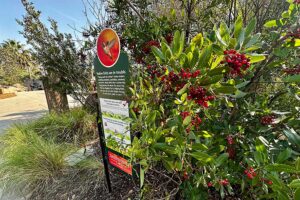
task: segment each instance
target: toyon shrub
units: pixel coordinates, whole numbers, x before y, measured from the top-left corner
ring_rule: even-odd
[[[299,21],[299,6],[290,1],[289,10],[282,14],[282,18],[269,21],[265,24],[266,34],[254,33],[256,22],[254,18],[244,27],[242,17],[238,17],[231,29],[223,22],[209,34],[198,34],[186,44],[184,32],[176,31],[169,40],[165,37],[159,42],[155,40],[148,42],[141,51],[149,54],[150,61],[141,77],[133,81],[130,89],[133,101],[130,106],[132,117],[131,127],[132,131],[141,133],[139,138],[134,138],[129,150],[133,162],[141,165],[141,182],[147,189],[151,188],[159,193],[164,185],[171,184],[169,193],[164,193],[168,198],[193,199],[299,199],[300,152],[299,87],[300,78],[295,69],[287,70],[283,74],[279,67],[297,66],[299,61],[299,50],[300,42],[297,37],[292,44],[290,38],[286,37]],[[146,173],[157,172],[164,177],[155,179],[155,184],[149,184],[154,178]],[[147,181],[143,178],[152,177]],[[156,184],[159,188],[153,188]]]

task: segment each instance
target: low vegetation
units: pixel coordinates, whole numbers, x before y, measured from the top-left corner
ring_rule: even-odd
[[[90,150],[86,154],[80,146],[96,138],[96,134],[94,126],[95,117],[80,109],[76,109],[61,115],[53,114],[49,114],[37,120],[27,124],[17,124],[7,130],[6,134],[0,138],[0,185],[8,192],[14,192],[19,191],[19,195],[26,196],[32,199],[46,199],[58,197],[54,199],[67,199],[71,197],[74,199],[82,199],[81,197],[90,193],[94,194],[93,190],[103,186],[102,177],[102,166],[96,151]]]

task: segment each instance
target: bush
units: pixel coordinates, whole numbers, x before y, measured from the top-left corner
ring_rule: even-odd
[[[132,159],[142,166],[141,173],[146,172],[141,181],[145,183],[146,192],[152,187],[152,198],[161,199],[164,195],[171,199],[175,196],[184,199],[276,199],[284,200],[300,198],[299,176],[300,170],[299,148],[300,144],[299,110],[300,78],[298,73],[300,40],[299,17],[300,10],[299,3],[290,2],[289,10],[283,13],[281,19],[276,19],[266,23],[266,28],[271,28],[270,32],[266,33],[264,42],[260,34],[252,34],[256,24],[256,19],[251,20],[245,28],[240,16],[231,28],[222,22],[209,33],[199,33],[186,45],[184,32],[176,31],[171,45],[162,38],[159,45],[151,46],[156,59],[144,68],[146,72],[133,83],[131,88],[132,96],[131,113],[133,117],[132,130],[142,136],[138,139],[136,137],[130,150]],[[283,94],[286,98],[282,102]],[[155,175],[150,175],[155,170]]]

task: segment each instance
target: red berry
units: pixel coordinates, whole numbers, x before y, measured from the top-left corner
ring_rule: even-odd
[[[223,179],[225,180],[220,180],[220,184],[224,186],[228,185],[229,183],[228,179]]]
[[[234,148],[230,146],[229,148],[228,146],[227,153],[229,154],[229,158],[233,160],[235,157],[235,149]]]
[[[228,136],[227,136],[226,140],[227,138],[227,142],[229,145],[233,145],[234,143],[233,137],[230,135]]]
[[[213,183],[212,182],[208,182],[207,185],[209,187],[213,187]]]
[[[183,176],[184,180],[187,180],[189,177],[187,172],[185,171],[184,170]]]

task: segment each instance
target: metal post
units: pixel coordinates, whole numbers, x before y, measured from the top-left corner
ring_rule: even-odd
[[[109,174],[108,161],[106,154],[106,147],[104,133],[102,127],[102,122],[99,123],[99,122],[101,118],[99,106],[97,106],[97,123],[99,136],[101,149],[103,161],[105,173],[106,179],[107,184],[109,193],[113,192],[112,191],[110,178]]]

